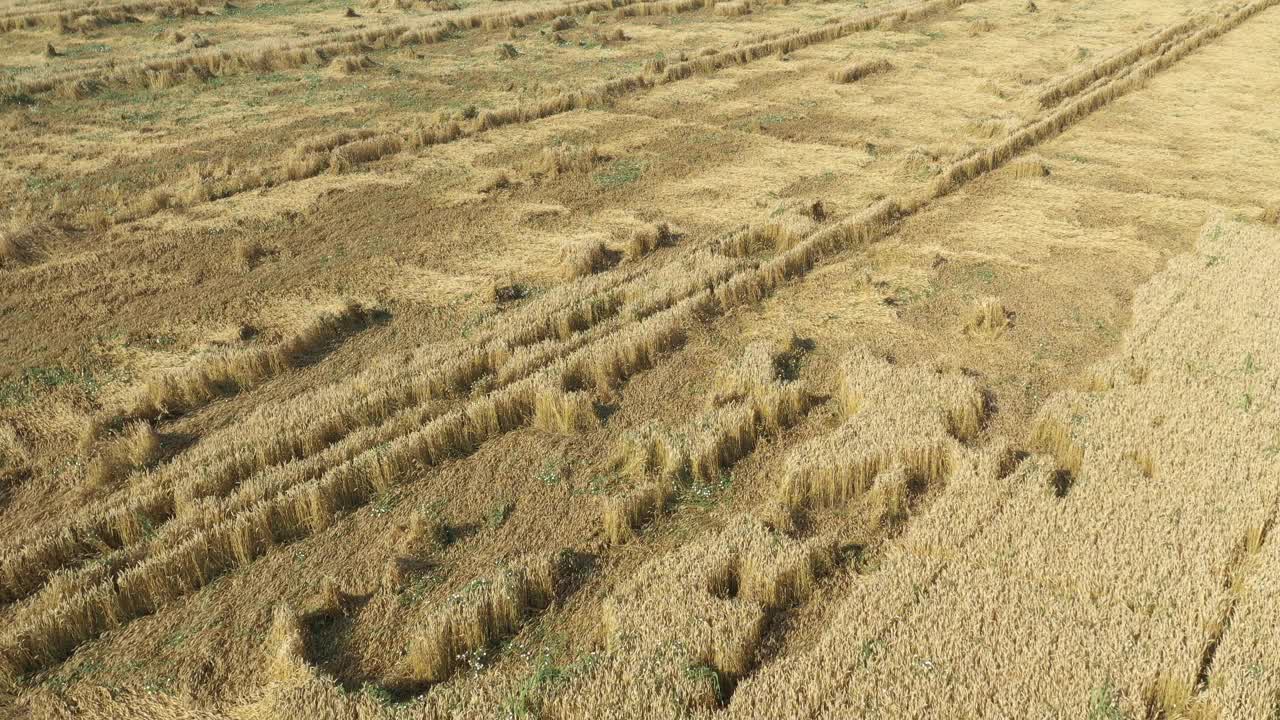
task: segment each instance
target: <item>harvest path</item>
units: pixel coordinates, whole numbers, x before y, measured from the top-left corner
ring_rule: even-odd
[[[56,677],[90,685],[157,672],[104,658],[153,657],[160,650],[184,669],[163,681],[185,689],[210,674],[227,687],[262,688],[261,664],[199,659],[212,642],[233,647],[228,657],[257,656],[256,633],[227,628],[284,627],[270,642],[289,648],[291,615],[272,609],[284,599],[303,609],[303,645],[252,711],[345,701],[325,688],[375,683],[417,697],[427,712],[474,712],[517,698],[547,715],[630,707],[637,716],[671,705],[753,714],[766,699],[797,692],[795,714],[937,709],[941,697],[978,713],[1105,702],[1169,715],[1215,704],[1228,714],[1250,696],[1246,680],[1215,681],[1215,663],[1243,663],[1253,639],[1222,632],[1239,614],[1256,624],[1262,611],[1247,597],[1218,606],[1208,590],[1224,572],[1241,586],[1256,581],[1247,554],[1259,554],[1277,501],[1263,494],[1226,509],[1241,526],[1193,541],[1206,565],[1183,594],[1206,605],[1151,609],[1170,630],[1151,634],[1142,663],[1118,663],[1104,677],[1063,651],[999,695],[964,695],[990,682],[969,674],[922,693],[904,669],[947,653],[913,646],[960,619],[935,612],[935,596],[973,597],[980,573],[955,558],[994,561],[1033,510],[1062,520],[1062,507],[1107,498],[1087,478],[1119,478],[1119,458],[1177,485],[1182,461],[1149,446],[1094,451],[1065,428],[1081,413],[1057,409],[1072,379],[1115,348],[1127,293],[1184,246],[1208,206],[1255,214],[1266,190],[1267,167],[1235,173],[1232,193],[1200,195],[1195,177],[1137,179],[1112,164],[1125,136],[1105,119],[1135,115],[1144,102],[1186,99],[1188,81],[1174,74],[1248,53],[1277,28],[1273,0],[1195,8],[1099,54],[1104,59],[1040,80],[1026,76],[1019,43],[1039,19],[1019,7],[996,3],[912,3],[817,42],[756,41],[739,61],[697,66],[708,74],[686,77],[670,63],[618,85],[627,91],[452,120],[409,133],[353,130],[306,143],[267,170],[221,172],[213,181],[234,189],[177,202],[151,194],[127,213],[146,244],[179,223],[174,204],[249,214],[302,201],[309,215],[281,228],[280,251],[299,238],[369,237],[367,254],[393,245],[376,237],[421,196],[411,177],[466,165],[492,168],[478,193],[446,179],[447,201],[418,206],[414,212],[430,261],[410,253],[389,269],[396,282],[379,281],[376,261],[339,284],[365,304],[392,307],[388,325],[343,337],[332,357],[295,371],[288,363],[228,380],[239,392],[190,390],[207,379],[209,363],[169,371],[152,379],[150,401],[121,396],[103,404],[104,431],[91,453],[124,445],[111,434],[132,418],[153,419],[162,433],[198,435],[198,442],[148,471],[115,479],[93,510],[15,537],[0,560],[8,632],[0,636],[0,668],[15,681]],[[1087,233],[1071,232],[1077,255],[1057,258],[1050,222],[1028,233],[1009,202],[1052,205],[1099,198],[1113,208],[1090,231],[1104,236],[1138,217],[1149,225],[1112,246],[1085,245]],[[77,277],[80,266],[120,252],[118,229],[104,247],[77,252],[67,235],[0,281],[30,288]],[[416,320],[429,336],[460,338],[381,356],[351,374],[361,351],[396,338],[415,298],[405,294],[413,271],[435,278],[433,311]],[[640,564],[656,552],[707,574],[712,598],[687,605],[666,606],[676,584]],[[334,272],[305,254],[247,254],[253,282],[279,281],[310,268],[323,278]],[[1237,72],[1212,92],[1246,123],[1210,129],[1216,141],[1266,115],[1239,92],[1266,95]],[[482,278],[548,289],[497,313],[458,287]],[[885,55],[890,62],[819,106],[804,99],[836,70]],[[594,624],[604,608],[604,636],[492,656],[493,643],[533,643],[522,628],[569,635]],[[66,475],[42,468],[10,500],[5,527],[39,515],[34,499]],[[911,400],[916,360],[951,367],[941,379],[955,402],[934,408],[923,399]],[[562,684],[530,687],[522,678],[530,664],[596,657]],[[919,26],[939,47],[893,43],[893,53],[868,52],[884,24]],[[970,70],[939,59],[979,44],[993,48],[981,71],[987,80],[957,84]],[[674,654],[680,621],[759,630],[712,632]],[[1023,594],[1017,609],[1029,617],[1044,610],[1037,580],[998,591]],[[1104,607],[1136,607],[1157,579],[1136,579]],[[1099,295],[1091,304],[1031,292],[1038,283]],[[950,236],[950,227],[979,227],[984,212],[991,244]],[[215,213],[191,218],[197,234],[224,232]],[[295,577],[269,601],[258,596],[272,575]],[[1255,261],[1245,252],[1208,255],[1236,269]],[[851,700],[834,692],[855,674],[864,690]],[[1236,434],[1249,440],[1266,423],[1248,415]],[[684,548],[679,539],[694,530],[729,525]],[[1093,410],[1100,426],[1138,410]],[[1072,273],[1072,264],[1111,268],[1106,277]],[[989,673],[1007,674],[1006,656],[992,651]],[[1156,540],[1136,529],[1124,554]],[[868,348],[897,357],[893,366],[860,355]],[[1136,332],[1159,302],[1137,304]],[[1078,534],[1107,513],[1082,510]],[[1204,176],[1224,171],[1210,154],[1200,161]],[[1132,372],[1160,378],[1157,357]],[[855,378],[883,372],[883,382],[860,389]],[[1159,216],[1164,197],[1184,200],[1176,212]],[[1121,207],[1106,192],[1128,194],[1140,207]],[[1017,466],[1015,449],[1047,452]],[[999,294],[973,316],[976,294]],[[177,284],[155,289],[171,300],[183,296]],[[95,103],[94,96],[63,101],[75,109]],[[968,518],[941,530],[935,516]],[[910,418],[891,409],[925,402]],[[16,302],[16,312],[59,313]],[[318,601],[308,589],[332,577]],[[249,198],[254,187],[289,186]],[[1038,413],[1034,434],[1017,430]],[[759,13],[792,12],[792,6],[758,8]]]

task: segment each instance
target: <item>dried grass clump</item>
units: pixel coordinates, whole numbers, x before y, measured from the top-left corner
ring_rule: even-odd
[[[789,215],[780,220],[755,224],[743,230],[733,233],[719,243],[718,247],[721,252],[732,257],[746,257],[762,253],[778,253],[787,251],[798,245],[816,229],[817,224],[811,217]]]
[[[711,7],[715,4],[715,0],[661,0],[653,2],[637,2],[618,8],[615,12],[615,17],[621,19],[632,17],[642,17],[675,14]]]
[[[837,397],[846,421],[831,434],[805,444],[789,457],[785,475],[779,489],[781,504],[791,513],[810,503],[828,506],[847,501],[868,491],[878,474],[896,464],[933,486],[946,480],[958,440],[967,442],[977,436],[986,410],[985,398],[972,379],[959,375],[939,373],[924,367],[899,368],[862,350],[851,354],[842,364],[842,383]]]
[[[111,16],[105,14],[92,13],[76,16],[60,17],[58,30],[60,34],[68,34],[77,33],[86,34],[113,24]]]
[[[996,26],[988,18],[977,18],[969,22],[969,33],[971,37],[975,37],[979,35],[993,31]]]
[[[14,474],[27,467],[31,459],[30,450],[11,422],[0,422],[0,475],[7,473]]]
[[[99,439],[103,437],[108,429],[107,424],[110,419],[99,415],[87,415],[84,419],[78,435],[77,452],[80,456],[87,459],[91,456]]]
[[[561,16],[553,19],[550,24],[550,29],[555,32],[559,32],[575,28],[577,27],[577,22],[574,18],[566,16]]]
[[[20,223],[11,220],[6,227],[0,229],[0,269],[11,269],[35,263],[45,256],[49,240],[55,235],[55,228],[45,223]]]
[[[595,146],[558,146],[544,149],[538,161],[531,170],[535,173],[551,177],[557,177],[564,174],[578,172],[589,172],[599,163],[607,159]]]
[[[612,544],[621,544],[635,536],[635,532],[663,512],[675,496],[675,486],[670,482],[655,479],[623,495],[607,497],[602,501],[602,524],[607,541]]]
[[[804,206],[804,211],[805,215],[815,222],[821,223],[825,221],[831,216],[832,212],[829,206],[820,199],[816,199]]]
[[[400,152],[404,145],[402,140],[398,135],[387,133],[348,143],[333,150],[331,154],[330,169],[344,170],[352,166],[367,163]]]
[[[755,405],[761,421],[768,428],[773,431],[793,425],[808,408],[813,400],[800,384],[793,382],[791,377],[807,349],[805,342],[792,335],[789,342],[781,346],[766,342],[756,342],[749,345],[741,357],[718,374],[711,399],[712,405],[724,405],[737,402],[747,402]]]
[[[582,337],[583,332],[616,315],[622,305],[622,296],[617,287],[626,281],[634,278],[634,272],[623,271],[582,279],[575,283],[560,285],[539,296],[535,302],[525,305],[517,316],[504,318],[502,326],[493,328],[513,352],[507,359],[512,361],[521,353],[549,340],[565,341]],[[564,353],[577,349],[581,344],[572,347],[560,346]]]
[[[201,49],[209,46],[213,43],[209,39],[199,33],[194,33],[183,40],[175,40],[175,42],[180,42],[184,48],[193,49]]]
[[[757,302],[772,293],[779,284],[807,272],[824,256],[855,243],[865,243],[881,236],[885,229],[905,210],[894,200],[884,200],[856,216],[828,226],[806,238],[794,247],[760,264],[752,271],[738,273],[711,290],[721,310],[726,310],[735,306]]]
[[[589,394],[581,391],[565,392],[553,387],[548,387],[539,391],[534,402],[534,410],[533,425],[541,429],[566,434],[576,434],[596,427],[599,423],[593,400]]]
[[[356,129],[352,130],[341,130],[316,138],[305,139],[296,144],[292,150],[292,155],[299,158],[315,154],[326,154],[335,149],[353,142],[373,138],[378,134],[374,131],[369,129]]]
[[[1004,121],[997,118],[989,118],[984,120],[970,123],[969,128],[975,135],[989,139],[1004,136],[1008,134],[1009,128]]]
[[[444,607],[432,615],[409,639],[408,662],[415,680],[423,682],[439,682],[445,680],[460,666],[466,663],[468,653],[483,651],[497,641],[514,633],[533,615],[543,610],[556,600],[569,559],[565,553],[557,553],[551,556],[527,559],[516,566],[505,569],[494,576],[473,581],[449,597]]]
[[[913,179],[926,178],[938,174],[942,167],[942,158],[938,151],[922,146],[913,146],[896,162],[896,170],[902,176]]]
[[[91,79],[76,79],[65,81],[57,86],[56,93],[60,98],[72,100],[78,100],[86,98],[92,95],[102,88],[101,83]]]
[[[963,328],[964,333],[972,337],[981,337],[991,339],[996,339],[1003,335],[1011,326],[1013,313],[1006,309],[999,298],[983,298],[977,302]]]
[[[636,260],[671,242],[675,236],[666,223],[655,223],[646,225],[632,232],[625,247],[626,257],[631,260]]]
[[[751,8],[749,3],[744,0],[736,0],[729,2],[718,2],[714,5],[713,10],[714,14],[724,17],[737,17],[746,15],[751,13]]]
[[[775,349],[767,343],[752,343],[739,361],[720,376],[712,407],[690,423],[671,429],[653,421],[624,435],[613,452],[613,465],[619,472],[642,481],[639,487],[626,495],[607,498],[602,505],[602,524],[609,541],[617,544],[631,537],[638,528],[663,511],[677,493],[705,493],[722,481],[732,466],[753,451],[761,435],[777,432],[799,421],[812,405],[813,398],[803,387],[786,379],[804,346],[795,338],[786,348]]]
[[[731,467],[754,450],[759,436],[758,426],[762,422],[755,407],[748,405],[729,405],[711,409],[690,424],[683,427],[672,439],[674,446],[668,451],[684,460],[679,474],[705,486],[718,482]]]
[[[132,214],[141,217],[150,216],[167,209],[178,207],[177,198],[168,190],[161,188],[155,188],[144,193],[142,197],[132,208]]]
[[[754,343],[748,346],[740,364],[735,367],[734,374],[740,383],[745,380],[755,385],[750,391],[755,393],[772,385],[796,382],[802,362],[807,354],[815,346],[812,341],[800,337],[793,332],[783,343]],[[767,351],[770,363],[767,367],[762,363]]]
[[[16,627],[66,603],[73,602],[76,597],[90,591],[126,566],[130,559],[127,549],[107,553],[96,563],[74,568],[64,568],[50,575],[46,584],[26,602],[15,606],[10,621],[11,626]]]
[[[1054,458],[1058,468],[1074,476],[1079,474],[1083,466],[1085,457],[1084,448],[1077,443],[1070,428],[1048,413],[1044,413],[1032,429],[1031,443],[1032,447]]]
[[[346,301],[336,308],[321,312],[296,332],[275,345],[266,348],[215,355],[187,368],[149,379],[125,413],[131,418],[152,419],[165,415],[185,412],[200,406],[225,393],[238,391],[284,371],[342,335],[363,325],[369,318],[369,311],[355,301]]]
[[[753,670],[765,628],[773,612],[806,599],[835,562],[832,542],[822,539],[801,542],[772,531],[755,519],[739,516],[723,530],[705,536],[640,567],[604,601],[602,612],[605,646],[588,668],[565,679],[559,691],[542,700],[543,717],[590,717],[597,709],[624,707],[636,717],[658,717],[709,712],[722,705],[734,684]]]
[[[1046,177],[1051,174],[1048,165],[1042,158],[1035,156],[1028,156],[1019,159],[1009,164],[1009,170],[1013,177],[1017,179],[1037,178]]]
[[[312,614],[334,616],[344,612],[351,597],[332,576],[324,576],[313,595],[304,607]]]
[[[364,54],[355,56],[347,56],[337,59],[333,62],[333,66],[340,74],[347,75],[352,75],[357,74],[365,70],[375,67],[377,63]]]
[[[159,524],[172,515],[174,509],[172,495],[166,492],[138,490],[121,505],[105,507],[94,506],[87,517],[68,522],[62,527],[27,540],[16,546],[0,551],[0,601],[7,602],[22,598],[39,588],[55,571],[73,561],[102,552],[104,548],[118,547],[135,541],[143,536],[145,527]]]
[[[88,480],[93,487],[103,488],[114,483],[129,473],[151,465],[159,458],[161,450],[160,438],[150,424],[144,421],[135,421],[128,424],[121,433],[106,446],[90,464],[87,472]]]
[[[586,336],[579,335],[569,342],[561,341],[559,337],[549,338],[530,345],[522,345],[511,350],[497,372],[497,382],[506,383],[529,376],[546,367],[569,352],[587,344]]]
[[[317,153],[290,158],[284,166],[284,175],[288,180],[293,181],[314,177],[335,166],[331,157],[325,153]],[[188,205],[203,201],[209,197],[209,192],[203,181],[197,178],[188,197]]]
[[[564,358],[563,375],[565,387],[575,389],[593,388],[603,391],[617,386],[636,373],[653,367],[659,356],[684,342],[688,327],[709,308],[710,299],[706,294],[691,297],[638,323],[629,324],[600,343],[578,349]]]
[[[629,314],[633,318],[642,319],[667,309],[687,299],[716,287],[747,267],[746,262],[698,248],[683,257],[677,262],[669,263],[648,274],[644,283],[636,283],[627,288],[625,296]]]
[[[844,84],[855,82],[868,76],[889,71],[893,66],[889,61],[882,59],[863,61],[831,72],[830,77],[833,82]]]
[[[450,529],[438,513],[425,513],[421,511],[416,511],[411,514],[409,523],[398,543],[403,551],[412,554],[420,552],[426,547],[441,547],[449,541]]]
[[[306,674],[308,670],[305,653],[305,637],[300,619],[294,608],[282,602],[274,609],[268,644],[269,659],[266,673],[269,680],[277,682],[287,681]]]
[[[499,304],[513,302],[524,298],[529,295],[530,289],[524,284],[517,282],[510,282],[509,280],[495,284],[493,290],[493,297],[495,302]]]
[[[484,194],[492,193],[498,190],[505,189],[512,185],[511,179],[506,171],[499,170],[491,173],[482,180],[477,186],[477,192]]]
[[[267,250],[257,238],[241,236],[234,241],[232,258],[234,267],[242,271],[251,270],[259,259],[267,254]]]
[[[677,445],[672,432],[663,424],[655,420],[643,424],[623,434],[614,449],[612,459],[614,466],[621,472],[631,477],[638,478],[653,476],[666,480],[669,485],[677,480],[685,460],[684,452]]]
[[[610,251],[602,240],[594,238],[582,238],[562,248],[560,262],[564,275],[570,279],[588,276],[604,269],[611,263]]]

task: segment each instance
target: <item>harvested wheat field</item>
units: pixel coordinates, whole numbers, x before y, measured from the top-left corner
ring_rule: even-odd
[[[271,720],[413,718],[1053,718],[1099,720],[1277,720],[1280,712],[1280,278],[1280,0],[0,0],[0,718]]]

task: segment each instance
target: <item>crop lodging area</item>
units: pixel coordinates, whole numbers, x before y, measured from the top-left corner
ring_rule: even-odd
[[[1280,276],[1280,0],[135,0],[0,0],[0,717],[259,720],[422,718],[1086,718],[1090,720],[1276,720],[1280,702]]]

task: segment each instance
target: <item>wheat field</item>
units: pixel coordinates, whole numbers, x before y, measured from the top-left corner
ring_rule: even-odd
[[[1273,538],[1280,502],[1280,0],[0,0],[0,717],[223,720],[431,718],[1083,718],[1089,720],[1274,720],[1280,716],[1280,544]]]

